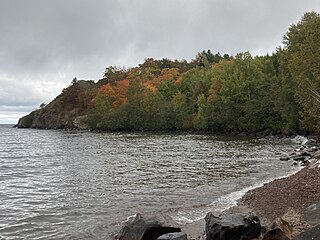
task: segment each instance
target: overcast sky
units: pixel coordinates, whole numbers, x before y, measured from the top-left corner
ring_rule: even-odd
[[[102,77],[105,68],[111,65],[131,67],[143,62],[145,58],[152,57],[157,59],[166,58],[191,60],[200,51],[209,49],[213,52],[233,54],[249,50],[253,55],[262,55],[273,52],[282,42],[282,37],[290,25],[299,21],[306,11],[320,11],[320,0],[314,0],[0,0],[0,123],[16,123],[20,117],[37,108],[42,102],[48,103],[70,83],[73,77],[96,80]]]

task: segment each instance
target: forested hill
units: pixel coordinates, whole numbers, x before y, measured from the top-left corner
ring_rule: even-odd
[[[67,88],[53,101],[19,120],[18,127],[55,128],[85,128],[116,131],[121,130],[148,130],[152,131],[163,130],[194,130],[224,133],[253,133],[260,132],[278,134],[282,133],[289,134],[300,132],[320,133],[320,14],[313,12],[305,14],[299,23],[292,25],[284,36],[284,46],[278,49],[271,55],[253,57],[247,52],[238,54],[234,56],[213,54],[208,50],[200,53],[190,62],[164,59],[160,60],[148,59],[137,67],[126,69],[111,67],[107,68],[102,79],[97,82],[78,80],[74,79],[71,85]]]

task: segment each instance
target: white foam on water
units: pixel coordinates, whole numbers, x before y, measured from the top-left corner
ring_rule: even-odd
[[[125,220],[121,221],[121,224],[123,224],[130,221],[131,220],[136,218],[137,214],[132,215],[128,216]]]
[[[253,185],[231,193],[222,196],[218,198],[209,204],[198,209],[186,211],[179,211],[172,217],[177,223],[181,224],[185,224],[194,222],[204,218],[208,212],[213,212],[220,213],[232,207],[236,206],[239,199],[244,196],[247,192],[251,190],[262,186],[265,184],[274,180],[288,177],[300,171],[304,167],[297,167],[293,168],[285,175],[267,180],[264,181],[258,184]]]
[[[296,136],[292,139],[295,143],[297,143],[303,145],[307,143],[308,139],[307,137],[299,135],[298,135]]]

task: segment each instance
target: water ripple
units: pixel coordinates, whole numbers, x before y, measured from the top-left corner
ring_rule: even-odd
[[[0,239],[105,239],[121,221],[138,212],[166,212],[182,222],[194,220],[210,209],[224,208],[232,203],[236,197],[249,187],[285,173],[290,170],[289,163],[278,161],[280,152],[288,152],[300,144],[289,139],[265,138],[267,139],[219,137],[206,135],[126,133],[96,133],[76,131],[49,131],[26,129],[16,129],[0,126]]]

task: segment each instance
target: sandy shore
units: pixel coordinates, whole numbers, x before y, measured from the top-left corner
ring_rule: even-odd
[[[248,212],[256,214],[260,218],[263,225],[267,226],[275,220],[276,218],[281,217],[290,223],[293,228],[293,234],[295,235],[310,227],[306,220],[305,209],[313,204],[320,202],[320,169],[319,164],[314,163],[291,176],[274,180],[248,192],[240,199],[237,206],[228,210],[234,212]],[[182,229],[187,233],[190,240],[201,239],[205,239],[204,234],[205,224],[204,219],[187,225]]]

